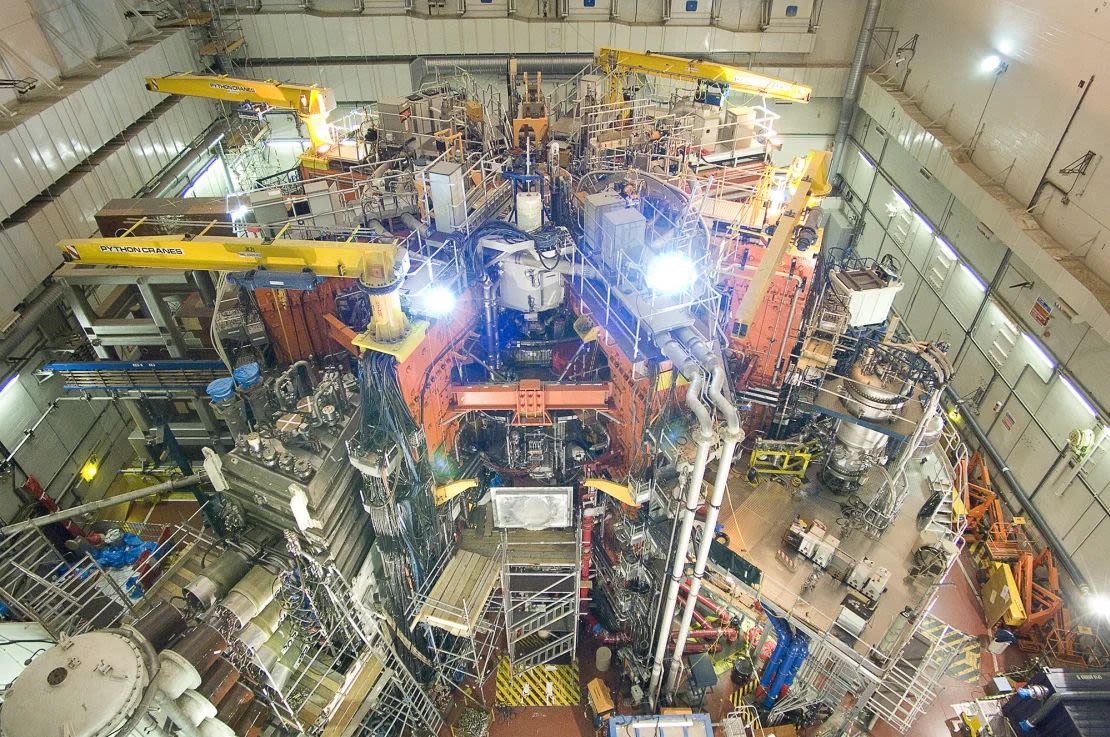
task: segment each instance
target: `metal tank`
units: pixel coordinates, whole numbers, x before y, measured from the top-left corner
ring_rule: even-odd
[[[868,470],[887,461],[886,449],[889,439],[887,434],[862,424],[842,419],[838,423],[833,444],[828,453],[819,477],[822,484],[837,494],[849,494],[860,487]],[[869,355],[865,352],[864,358],[851,368],[848,381],[844,382],[844,394],[841,398],[841,411],[871,425],[889,424],[899,415],[908,398],[908,387],[905,379],[883,373],[871,373]]]

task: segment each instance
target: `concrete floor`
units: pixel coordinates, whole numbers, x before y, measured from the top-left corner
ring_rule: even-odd
[[[796,565],[793,571],[777,558],[783,536],[795,517],[823,522],[830,533],[840,539],[838,556],[842,561],[829,569],[848,567],[865,557],[892,572],[887,587],[856,648],[862,655],[871,646],[877,645],[901,611],[919,600],[927,591],[920,583],[906,583],[904,577],[912,562],[912,552],[920,543],[915,517],[918,510],[932,492],[935,479],[947,479],[937,462],[930,458],[926,463],[913,459],[907,469],[910,491],[900,513],[879,541],[868,538],[861,531],[838,526],[837,519],[844,517],[841,507],[848,499],[823,490],[815,481],[806,481],[799,490],[770,480],[754,488],[735,473],[721,515],[721,523],[731,539],[730,546],[764,572],[763,595],[765,599],[808,620],[818,629],[827,630],[839,613],[842,601],[851,589],[827,573],[823,574],[814,588],[798,600],[804,581],[816,568],[799,554],[794,556]],[[860,496],[867,499],[879,482],[879,473],[874,473]]]

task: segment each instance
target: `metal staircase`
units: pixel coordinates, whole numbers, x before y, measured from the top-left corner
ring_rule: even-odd
[[[920,626],[898,657],[889,664],[884,674],[882,683],[868,702],[868,708],[901,733],[906,733],[917,718],[929,708],[939,691],[940,682],[960,653],[967,635],[926,615],[921,623],[932,620],[936,626],[936,636],[928,635]]]
[[[341,574],[333,569],[328,577],[329,585],[324,588],[336,612],[348,612],[358,636],[369,650],[384,666],[384,671],[392,681],[381,693],[379,705],[367,719],[364,726],[368,734],[394,734],[383,726],[407,728],[414,734],[438,735],[445,725],[442,714],[398,654],[376,618],[354,594]],[[383,719],[389,719],[390,725],[378,724]]]

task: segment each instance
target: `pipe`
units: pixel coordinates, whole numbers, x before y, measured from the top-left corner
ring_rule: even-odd
[[[8,536],[31,528],[42,527],[57,521],[74,517],[121,503],[132,501],[152,495],[179,489],[194,484],[207,478],[207,473],[202,471],[198,473],[95,501],[0,528],[0,536]]]
[[[483,274],[482,281],[482,287],[486,340],[487,355],[492,367],[498,369],[500,361],[500,351],[498,325],[498,307],[495,292],[495,284],[488,274]]]
[[[688,633],[707,564],[736,449],[744,436],[736,407],[724,393],[723,388],[726,373],[721,358],[713,352],[707,344],[689,328],[677,331],[695,357],[705,366],[711,367],[712,377],[708,393],[714,405],[724,416],[726,423],[724,443],[718,465],[701,538],[696,557],[692,581],[690,585],[686,605],[680,620],[678,642],[684,642]],[[669,697],[673,696],[681,666],[682,653],[676,645],[666,683],[665,694]]]
[[[175,196],[186,188],[178,187],[180,179],[187,175],[188,170],[204,157],[208,156],[210,149],[224,137],[229,129],[227,119],[219,118],[191,142],[186,147],[178,158],[154,177],[140,192],[140,196]],[[193,178],[186,178],[186,187],[208,169],[206,164]],[[170,192],[176,188],[177,192]]]
[[[712,613],[726,619],[731,619],[731,613],[728,608],[699,593],[696,597],[697,602],[705,607]],[[688,584],[684,583],[680,587],[681,592],[688,595],[690,591]]]
[[[834,138],[832,160],[828,171],[831,176],[837,172],[844,150],[853,116],[856,109],[860,93],[865,63],[876,25],[882,0],[868,0],[847,81],[840,111],[836,132]]]
[[[391,233],[379,219],[372,219],[367,222],[367,227],[376,235],[385,236],[387,237],[392,235]]]
[[[685,643],[687,639],[724,638],[730,643],[736,642],[739,635],[736,629],[731,627],[707,627],[702,629],[692,630],[688,630],[686,639],[672,638],[677,642],[681,642]]]
[[[1075,583],[1085,590],[1089,588],[1088,579],[1080,570],[1063,543],[1053,530],[1027,494],[1023,486],[1012,474],[1005,459],[999,454],[974,416],[971,407],[949,386],[944,390],[956,406],[961,409],[961,416],[993,463],[999,468],[1001,474],[1026,515],[1031,518],[1049,546],[1053,549],[1055,560],[1061,564]]]
[[[196,727],[181,708],[165,692],[159,692],[156,702],[162,710],[184,737],[201,737]]]
[[[657,701],[662,678],[663,667],[677,601],[679,586],[683,581],[688,547],[711,446],[716,438],[708,406],[701,399],[700,394],[705,382],[705,376],[697,362],[672,338],[668,337],[659,348],[672,361],[676,369],[690,381],[686,395],[686,404],[698,421],[698,429],[694,435],[698,446],[686,496],[686,508],[675,542],[674,560],[658,628],[648,692],[649,703],[654,707]]]
[[[38,324],[49,311],[59,303],[65,294],[66,290],[65,286],[58,282],[52,282],[22,310],[21,315],[3,337],[0,343],[0,360],[4,360],[10,357],[24,340],[35,330]]]
[[[402,223],[412,231],[425,236],[429,231],[429,227],[411,214],[406,212],[401,214],[400,216]]]
[[[709,628],[713,626],[706,617],[695,608],[694,613],[694,620],[699,628]],[[685,606],[687,601],[686,597],[680,594],[678,600],[678,604]]]
[[[765,691],[769,688],[787,652],[792,644],[793,639],[785,620],[768,612],[768,619],[776,633],[776,645],[774,650],[765,665],[764,670],[760,677],[759,686]]]
[[[773,707],[783,689],[790,686],[798,669],[808,654],[808,637],[799,632],[794,637],[788,654],[786,654],[780,666],[773,682],[764,699],[763,706],[769,709]]]

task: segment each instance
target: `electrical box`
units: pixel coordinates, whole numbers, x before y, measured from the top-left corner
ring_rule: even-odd
[[[398,97],[381,99],[377,107],[380,131],[380,139],[386,146],[401,147],[412,135],[412,110],[408,100]]]
[[[466,220],[466,211],[464,197],[464,186],[462,165],[456,162],[439,161],[427,170],[435,227],[438,232],[448,234],[462,227]]]
[[[562,303],[564,295],[564,277],[558,271],[546,268],[535,256],[529,253],[517,253],[501,262],[501,277],[499,281],[499,302],[504,307],[526,313],[534,313],[553,309]]]
[[[819,542],[823,539],[827,531],[825,525],[818,520],[814,520],[808,529],[803,535],[799,547],[799,552],[806,558],[813,559]]]
[[[707,105],[698,105],[693,115],[693,123],[701,149],[713,149],[717,145],[721,128],[719,108]]]
[[[614,268],[620,267],[623,271],[628,263],[638,264],[641,260],[645,244],[647,222],[645,216],[636,208],[609,208],[601,214],[601,250],[603,260]]]
[[[874,563],[869,559],[865,557],[861,561],[856,563],[846,580],[847,585],[851,588],[862,591],[870,579],[872,574]]]
[[[429,100],[424,95],[417,93],[406,98],[408,102],[411,113],[410,121],[413,132],[421,134],[428,135],[432,133],[433,123],[431,119],[431,109]]]
[[[822,568],[826,568],[829,564],[840,542],[838,538],[830,534],[826,534],[823,538],[817,541],[812,558],[814,564]]]
[[[746,106],[730,106],[725,109],[725,122],[721,129],[720,138],[722,142],[727,142],[731,150],[740,151],[748,149],[755,143],[757,114],[754,108]]]
[[[830,274],[830,283],[834,291],[846,299],[849,316],[849,326],[854,327],[883,323],[890,313],[895,297],[904,286],[903,281],[885,276],[874,268],[865,270],[837,271]]]
[[[584,234],[589,244],[599,251],[602,247],[602,230],[601,217],[604,212],[618,208],[624,208],[625,204],[623,199],[613,191],[604,191],[587,195],[584,201],[583,214]]]
[[[249,197],[255,222],[262,226],[273,224],[272,228],[262,228],[263,234],[269,237],[274,237],[282,224],[289,219],[289,215],[283,192],[279,189],[250,192]]]

